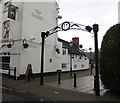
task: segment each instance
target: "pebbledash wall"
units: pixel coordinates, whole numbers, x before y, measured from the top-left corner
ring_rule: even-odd
[[[16,67],[16,74],[18,78],[21,74],[25,74],[26,69],[28,65],[28,64],[32,64],[33,73],[40,73],[41,67],[41,32],[49,30],[54,27],[58,25],[58,5],[56,1],[52,2],[13,2],[16,0],[2,0],[0,3],[0,40],[0,58],[5,59],[6,64],[10,66],[11,67]],[[50,36],[45,40],[45,57],[44,62],[45,60],[44,67],[44,72],[55,72],[60,69],[61,69],[61,65],[64,60],[64,56],[62,56],[62,43],[58,42],[58,34],[54,34]],[[9,2],[16,7],[16,13],[15,20],[8,18],[8,12],[7,8],[9,8],[5,5]],[[8,25],[9,32],[7,36],[5,36],[6,34],[5,25],[7,23],[8,23],[7,27]],[[55,47],[59,48],[60,52],[60,54],[59,54],[55,51]],[[28,48],[24,48],[23,45],[25,43],[29,44]],[[89,67],[89,60],[86,65],[85,69]],[[8,48],[8,44],[12,44],[11,48]],[[4,64],[4,60],[0,61],[2,65]],[[70,59],[65,58],[66,61],[69,61]],[[12,76],[14,72],[11,71]]]

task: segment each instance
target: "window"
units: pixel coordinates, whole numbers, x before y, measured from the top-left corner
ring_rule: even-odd
[[[63,49],[63,55],[67,54],[66,53],[66,49]]]
[[[74,65],[74,68],[77,68],[77,65]]]
[[[67,67],[67,63],[62,63],[62,69],[66,69]]]
[[[77,55],[75,55],[75,58],[77,58]]]
[[[81,67],[82,69],[84,66],[84,64],[82,64]]]
[[[5,69],[9,69],[10,65],[10,56],[3,56],[1,57],[0,58],[0,63],[1,67],[0,68]]]
[[[52,59],[48,60],[51,62],[49,63],[52,63]]]

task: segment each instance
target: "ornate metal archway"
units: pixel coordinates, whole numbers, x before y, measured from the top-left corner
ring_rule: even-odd
[[[45,39],[51,35],[60,31],[76,30],[80,30],[92,33],[93,34],[94,34],[95,50],[95,73],[94,80],[95,78],[94,83],[94,88],[96,95],[96,96],[100,96],[100,92],[99,79],[99,75],[98,60],[98,39],[97,34],[99,30],[99,28],[98,24],[94,24],[93,27],[87,26],[80,24],[72,22],[66,21],[62,23],[48,31],[44,32],[41,32],[42,41],[41,56],[41,67],[40,80],[40,84],[43,85],[43,78],[44,62],[44,43]],[[93,31],[93,32],[90,31],[94,30]]]

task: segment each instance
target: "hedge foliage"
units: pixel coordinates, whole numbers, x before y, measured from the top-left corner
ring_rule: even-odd
[[[120,24],[117,24],[113,26],[108,30],[103,38],[102,45],[101,44],[100,60],[100,71],[101,79],[106,88],[110,90],[112,92],[120,95]]]

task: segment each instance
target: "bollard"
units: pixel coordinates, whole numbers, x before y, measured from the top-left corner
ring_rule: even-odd
[[[60,84],[60,71],[58,71],[58,84]]]
[[[10,69],[9,67],[8,71],[9,79],[10,77]]]
[[[94,74],[94,91],[96,91],[96,76]]]
[[[74,87],[77,87],[76,78],[76,73],[74,73]]]
[[[16,80],[16,66],[14,69],[14,80]]]

